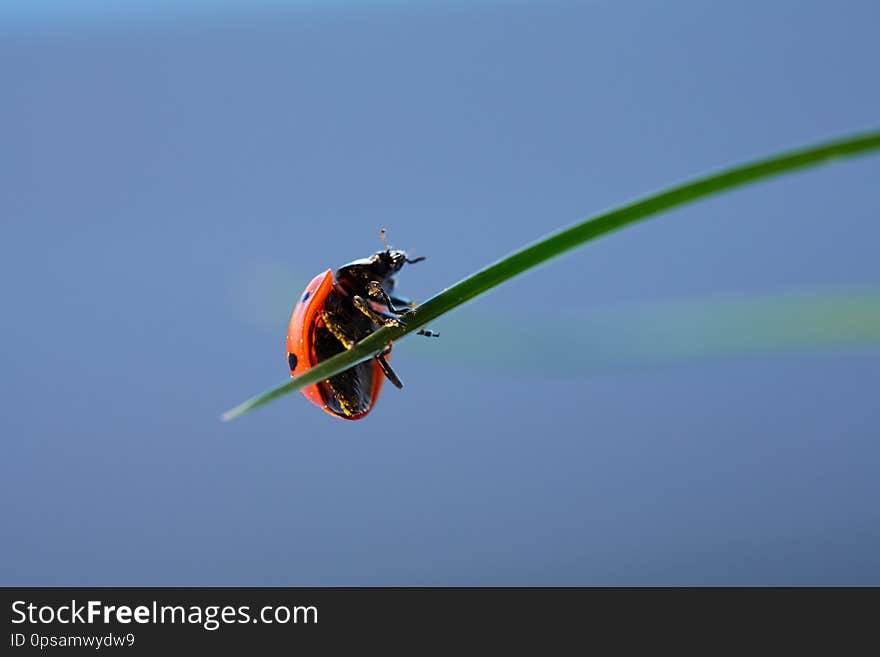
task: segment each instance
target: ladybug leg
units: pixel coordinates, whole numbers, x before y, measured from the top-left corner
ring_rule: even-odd
[[[377,324],[388,327],[404,327],[405,323],[401,320],[395,317],[381,314],[372,309],[366,301],[361,297],[357,295],[353,297],[353,304],[357,309]]]
[[[439,333],[428,329],[419,329],[415,334],[430,337],[439,337]],[[399,322],[399,318],[383,313],[377,313],[381,316],[386,318],[386,320],[395,320]]]
[[[428,329],[419,329],[415,334],[430,337],[439,337],[439,333]],[[398,318],[380,313],[380,315],[388,319],[400,321]]]
[[[387,351],[376,356],[375,358],[386,377],[394,385],[400,390],[403,386],[403,385],[399,378],[388,363],[385,357]]]
[[[367,291],[370,297],[382,301],[391,313],[398,315],[406,314],[413,311],[413,304],[409,303],[404,303],[408,307],[402,308],[397,308],[394,304],[394,300],[387,293],[378,281],[370,281],[368,285]]]
[[[396,294],[394,292],[396,281],[394,278],[389,278],[386,282],[384,286],[380,286],[380,289],[387,292],[388,298],[394,306],[402,306],[408,308],[414,308],[418,305],[410,299]]]
[[[416,304],[411,299],[398,295],[394,293],[395,284],[396,282],[394,278],[389,278],[384,287],[380,285],[379,287],[382,291],[387,292],[387,297],[393,306],[411,308],[415,308]]]
[[[396,306],[404,306],[409,308],[413,308],[417,305],[411,300],[403,297],[399,297],[394,295],[389,295],[389,300]]]
[[[405,314],[412,311],[416,307],[415,303],[408,299],[391,295],[388,295],[386,303],[390,309],[398,314]],[[429,337],[439,337],[439,333],[425,329],[419,329],[417,334]],[[407,306],[402,311],[398,311],[395,306]],[[388,302],[393,305],[388,305]]]

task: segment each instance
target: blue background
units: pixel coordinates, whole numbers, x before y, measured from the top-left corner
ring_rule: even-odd
[[[420,300],[545,232],[677,181],[733,162],[877,125],[880,8],[876,2],[749,1],[725,3],[679,2],[257,3],[4,2],[0,11],[0,169],[2,336],[0,351],[2,524],[0,583],[10,585],[880,584],[880,451],[877,398],[880,355],[876,349],[730,358],[672,366],[569,372],[518,354],[559,353],[561,344],[516,338],[520,318],[557,325],[563,309],[577,313],[620,303],[876,284],[880,279],[880,161],[868,158],[800,174],[686,208],[605,238],[509,283],[431,327],[446,335],[429,343],[400,342],[392,360],[407,388],[387,388],[372,415],[357,423],[335,421],[294,394],[230,424],[219,423],[220,411],[286,378],[283,344],[291,304],[313,274],[379,249],[378,228],[387,227],[391,242],[429,259],[403,272],[401,288]],[[496,320],[511,346],[501,362],[443,353],[467,342],[467,312]]]

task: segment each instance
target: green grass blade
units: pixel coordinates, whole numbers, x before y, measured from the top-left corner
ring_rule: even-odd
[[[228,421],[286,394],[326,379],[378,354],[392,341],[398,339],[507,280],[548,260],[596,238],[667,210],[768,178],[828,162],[832,160],[857,156],[880,150],[880,131],[871,131],[780,154],[734,167],[690,181],[589,219],[550,235],[492,264],[428,299],[406,318],[407,328],[382,328],[347,351],[322,362],[301,375],[248,400],[223,414],[222,419]]]

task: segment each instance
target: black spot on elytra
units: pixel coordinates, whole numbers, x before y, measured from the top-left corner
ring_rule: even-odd
[[[292,372],[296,369],[297,363],[298,363],[297,358],[294,354],[290,353],[288,355],[288,362],[289,368]]]

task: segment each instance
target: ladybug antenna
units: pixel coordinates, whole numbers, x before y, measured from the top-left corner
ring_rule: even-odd
[[[386,234],[386,230],[385,228],[381,228],[380,233],[380,238],[385,247],[386,252],[390,252],[391,248],[387,241],[385,236]]]
[[[407,257],[406,261],[408,264],[412,264],[420,262],[425,260],[427,258],[424,256],[420,256],[412,259],[408,258]]]

